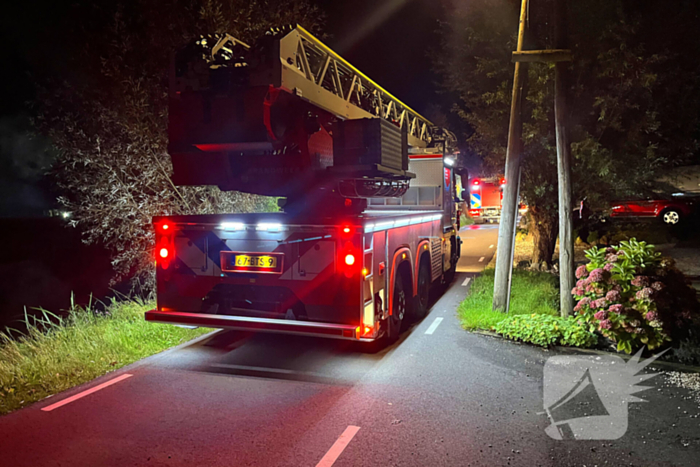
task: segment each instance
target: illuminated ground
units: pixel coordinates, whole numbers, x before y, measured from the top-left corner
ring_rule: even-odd
[[[554,441],[543,432],[550,422],[542,412],[542,375],[544,362],[553,352],[465,332],[460,328],[454,311],[468,291],[467,273],[459,273],[448,291],[434,304],[427,318],[404,334],[399,344],[378,353],[367,353],[353,344],[309,338],[228,332],[162,354],[0,419],[2,465],[13,466],[195,466],[315,466],[336,446],[336,466],[452,466],[695,465],[700,449],[697,402],[682,399],[687,393],[677,389],[650,390],[645,394],[651,403],[630,405],[629,431],[622,439],[610,441]],[[473,270],[489,261],[492,227],[464,231],[466,256],[459,268]],[[125,373],[133,376],[51,411],[40,410]],[[343,451],[335,443],[349,426],[360,427]],[[662,388],[660,377],[650,381]]]

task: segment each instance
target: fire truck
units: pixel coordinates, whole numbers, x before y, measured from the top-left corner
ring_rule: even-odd
[[[446,152],[454,145],[454,136],[433,124],[390,94],[300,26],[271,30],[251,46],[227,34],[202,37],[175,55],[171,73],[169,104],[169,152],[173,167],[173,184],[180,186],[216,185],[222,190],[278,197],[280,212],[160,216],[154,218],[157,308],[144,314],[147,321],[204,327],[297,334],[360,341],[395,341],[408,322],[426,316],[430,287],[451,282],[460,253],[455,164]]]
[[[501,213],[503,193],[503,187],[505,183],[505,179],[498,177],[490,178],[473,178],[469,184],[469,213],[476,223],[495,222],[499,222]]]

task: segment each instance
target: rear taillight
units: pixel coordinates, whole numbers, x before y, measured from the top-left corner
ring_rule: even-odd
[[[362,270],[363,266],[359,260],[358,260],[360,252],[350,241],[344,242],[344,244],[339,256],[339,269],[344,273],[347,278],[357,274]]]
[[[172,260],[173,260],[175,255],[174,246],[174,228],[172,224],[166,223],[161,223],[156,225],[156,244],[155,253],[157,265],[164,269],[168,269]]]

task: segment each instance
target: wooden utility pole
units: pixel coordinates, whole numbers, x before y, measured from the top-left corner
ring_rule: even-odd
[[[517,199],[522,150],[522,116],[521,112],[523,95],[523,90],[528,67],[526,63],[516,61],[515,68],[506,158],[505,175],[506,182],[503,195],[501,216],[499,228],[498,247],[496,262],[493,306],[493,310],[502,310],[506,308],[510,291],[509,279],[512,269],[515,228],[518,212]],[[522,0],[520,16],[517,49],[517,53],[522,53],[528,10],[528,0]]]
[[[560,314],[565,317],[570,315],[574,306],[574,301],[571,291],[575,284],[573,223],[571,175],[571,159],[567,125],[567,107],[566,102],[568,66],[567,62],[557,62],[555,66],[555,120],[558,175],[559,233],[559,263],[560,285]],[[567,48],[566,0],[555,0],[554,14],[555,40],[555,47],[562,49]]]
[[[573,298],[570,292],[575,284],[573,250],[573,234],[570,150],[566,125],[566,87],[565,76],[567,69],[566,62],[571,61],[571,51],[566,49],[565,8],[565,0],[555,0],[555,40],[557,49],[524,51],[522,49],[528,4],[528,0],[522,0],[517,51],[513,53],[513,61],[516,63],[506,164],[506,181],[499,234],[494,291],[493,310],[502,310],[506,307],[510,293],[510,284],[509,277],[512,269],[517,202],[518,182],[512,183],[520,178],[520,161],[522,150],[522,127],[521,104],[524,80],[520,73],[526,74],[527,70],[524,64],[531,62],[555,63],[555,121],[558,167],[560,238],[560,304],[562,316],[568,316],[573,308]]]

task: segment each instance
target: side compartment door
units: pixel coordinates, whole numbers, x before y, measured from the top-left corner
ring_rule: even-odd
[[[372,256],[373,268],[373,287],[375,294],[378,293],[382,301],[382,307],[383,311],[387,311],[388,296],[387,298],[388,289],[388,285],[387,281],[389,268],[386,250],[387,246],[386,237],[387,231],[375,232],[373,240],[373,252]],[[383,264],[383,268],[379,266]]]

